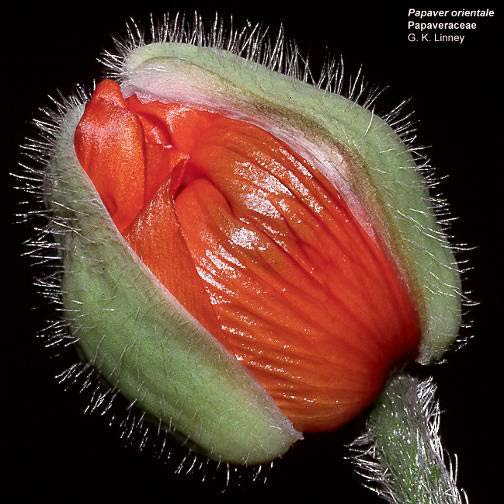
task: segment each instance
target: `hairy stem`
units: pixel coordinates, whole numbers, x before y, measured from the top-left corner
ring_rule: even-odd
[[[365,433],[352,444],[353,459],[360,473],[366,480],[366,486],[381,496],[388,502],[396,504],[462,504],[468,502],[465,493],[456,487],[456,462],[453,466],[445,457],[439,434],[439,404],[435,396],[436,388],[431,379],[422,381],[407,375],[398,375],[390,382],[370,415]]]

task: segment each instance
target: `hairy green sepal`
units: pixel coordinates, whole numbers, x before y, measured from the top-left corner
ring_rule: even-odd
[[[214,459],[244,464],[253,464],[271,460],[284,453],[301,436],[281,413],[268,395],[256,383],[247,372],[163,287],[140,261],[117,230],[93,185],[76,158],[73,145],[73,134],[84,107],[77,107],[68,113],[64,120],[46,181],[47,203],[55,213],[54,227],[63,246],[64,277],[62,287],[66,317],[84,355],[106,379],[126,397],[165,429],[174,431]]]
[[[408,284],[421,318],[423,337],[418,359],[423,364],[439,359],[456,337],[460,324],[460,276],[454,256],[445,236],[436,221],[426,185],[410,153],[390,126],[370,111],[337,94],[324,91],[293,78],[281,74],[222,50],[175,43],[156,43],[134,49],[127,57],[120,77],[126,89],[173,99],[173,89],[179,87],[182,94],[193,95],[192,103],[210,108],[233,112],[262,124],[274,124],[292,128],[294,148],[298,138],[309,139],[316,145],[325,145],[328,153],[332,147],[346,157],[351,166],[348,179],[350,190],[346,192],[363,206],[370,221],[386,243]]]

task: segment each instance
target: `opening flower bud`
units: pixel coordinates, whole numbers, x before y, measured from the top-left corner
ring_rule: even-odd
[[[135,94],[125,100],[117,83],[104,80],[97,88],[77,128],[75,140],[77,156],[97,188],[116,225],[143,262],[188,311],[249,370],[299,431],[332,430],[367,407],[380,390],[393,364],[416,354],[419,341],[419,319],[398,271],[375,233],[368,233],[351,212],[340,193],[323,174],[272,134],[247,122],[179,103],[141,102]]]
[[[453,267],[453,256],[435,222],[423,182],[409,154],[390,127],[367,110],[338,95],[330,94],[224,51],[181,44],[155,44],[134,49],[126,60],[119,81],[102,80],[85,106],[68,113],[53,160],[50,196],[55,214],[72,221],[74,228],[65,235],[64,305],[80,313],[71,324],[84,354],[109,381],[150,416],[182,433],[214,459],[254,464],[280,456],[303,432],[333,430],[362,412],[378,395],[392,370],[410,359],[426,362],[439,357],[455,336],[459,322],[458,274]]]

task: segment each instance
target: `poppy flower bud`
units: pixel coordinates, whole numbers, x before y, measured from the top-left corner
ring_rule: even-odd
[[[114,387],[167,430],[172,428],[214,459],[249,464],[268,461],[284,453],[304,432],[334,430],[360,413],[375,400],[392,370],[410,359],[425,363],[438,359],[457,334],[460,314],[459,279],[452,252],[433,215],[427,188],[408,151],[391,127],[368,110],[339,95],[329,93],[223,50],[176,43],[157,43],[136,48],[127,55],[117,80],[100,81],[88,102],[66,113],[47,176],[47,201],[65,231],[57,237],[64,246],[64,308],[75,315],[70,322],[82,353]]]

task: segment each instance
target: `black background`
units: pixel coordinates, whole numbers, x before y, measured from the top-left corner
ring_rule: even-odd
[[[459,220],[451,228],[457,240],[478,247],[467,255],[474,269],[464,286],[481,305],[471,311],[465,322],[474,320],[473,327],[462,334],[476,337],[463,350],[449,355],[448,364],[430,369],[438,383],[443,412],[441,430],[446,449],[459,455],[459,479],[474,504],[493,502],[493,493],[500,485],[496,475],[502,389],[501,367],[502,311],[501,281],[502,180],[501,101],[497,93],[502,56],[498,37],[499,9],[495,20],[480,20],[477,32],[468,34],[464,45],[414,46],[406,41],[407,8],[415,5],[367,7],[358,2],[319,7],[309,4],[285,7],[262,6],[249,1],[250,6],[200,8],[201,13],[211,18],[216,9],[226,16],[233,12],[238,23],[246,18],[277,27],[282,21],[287,31],[309,54],[316,70],[328,48],[344,55],[346,68],[355,73],[361,63],[368,81],[392,87],[380,101],[382,111],[388,111],[403,98],[411,98],[418,119],[421,144],[432,146],[428,151],[440,176],[449,175],[442,188]],[[7,375],[3,382],[3,406],[7,451],[2,457],[12,471],[8,487],[0,486],[0,493],[10,492],[9,502],[138,502],[161,503],[197,499],[214,502],[273,501],[374,503],[380,500],[362,488],[350,465],[342,459],[347,453],[344,447],[360,429],[359,421],[335,434],[310,438],[295,448],[274,468],[266,484],[246,485],[223,492],[224,481],[200,484],[200,476],[175,476],[173,464],[161,464],[150,455],[128,447],[97,417],[82,415],[83,401],[76,392],[66,392],[52,379],[58,365],[33,337],[44,317],[44,308],[31,309],[40,302],[34,295],[30,279],[33,273],[22,253],[21,241],[29,235],[29,228],[12,224],[15,200],[21,196],[11,189],[15,182],[7,176],[6,249],[10,256],[3,263],[8,276],[3,287],[10,300],[4,322],[5,360]],[[45,2],[22,2],[22,6],[4,16],[4,81],[10,85],[4,100],[8,161],[3,172],[15,171],[21,141],[31,131],[29,123],[38,106],[48,105],[47,95],[58,90],[69,94],[77,82],[89,84],[103,72],[96,58],[103,48],[112,48],[111,36],[124,34],[124,21],[130,16],[143,20],[147,14],[182,8],[165,2],[110,2],[49,5]],[[467,1],[455,7],[468,7]]]

